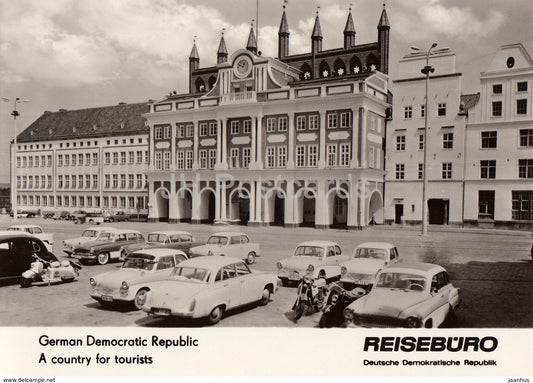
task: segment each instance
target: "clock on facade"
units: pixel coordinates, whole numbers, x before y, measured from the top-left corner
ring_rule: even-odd
[[[515,61],[513,57],[509,57],[507,60],[507,66],[508,68],[512,68],[514,65]]]
[[[242,56],[236,60],[234,66],[234,74],[239,78],[243,78],[247,76],[248,76],[251,71],[252,67],[252,63],[249,57],[245,56]]]

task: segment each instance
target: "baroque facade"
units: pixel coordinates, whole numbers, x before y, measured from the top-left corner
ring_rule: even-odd
[[[389,22],[384,8],[377,26],[378,42],[356,45],[354,22],[349,12],[344,30],[344,44],[342,48],[323,50],[319,15],[317,14],[311,38],[311,53],[289,55],[289,31],[286,12],[284,8],[278,35],[278,58],[264,57],[258,51],[253,27],[250,31],[245,49],[238,50],[229,57],[222,34],[215,67],[201,68],[198,50],[194,43],[189,59],[189,94],[171,95],[151,104],[149,113],[144,115],[150,128],[150,167],[148,173],[150,208],[149,219],[153,221],[190,222],[212,222],[218,220],[243,224],[358,228],[366,226],[372,218],[377,222],[383,222],[384,160],[384,140],[387,118],[390,111],[388,83]]]

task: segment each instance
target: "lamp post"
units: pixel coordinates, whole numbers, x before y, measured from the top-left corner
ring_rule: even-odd
[[[16,165],[17,143],[17,118],[20,114],[17,110],[17,104],[30,101],[26,99],[22,99],[18,97],[12,100],[8,98],[2,97],[3,102],[13,102],[13,110],[11,114],[14,118],[14,126],[13,157],[12,164],[13,168],[12,173],[12,183],[11,181],[12,196],[11,200],[13,215],[13,219],[17,221],[17,195],[16,172]]]
[[[437,45],[437,43],[433,43],[430,48],[426,51],[414,46],[410,46],[412,50],[424,54],[426,57],[426,65],[421,71],[425,76],[425,88],[424,131],[423,173],[423,189],[422,218],[422,235],[427,235],[428,230],[427,203],[428,205],[427,192],[428,185],[427,168],[427,161],[429,141],[428,128],[428,102],[429,80],[429,75],[434,72],[435,69],[429,65],[429,58],[433,50]]]

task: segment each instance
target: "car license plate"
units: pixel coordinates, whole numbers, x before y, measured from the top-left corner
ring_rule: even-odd
[[[165,316],[169,316],[170,314],[170,310],[168,309],[152,308],[152,313],[156,315]]]
[[[355,283],[361,285],[368,285],[369,283],[369,281],[365,280],[358,280],[360,281],[356,281]]]
[[[112,296],[104,295],[101,297],[102,301],[112,302],[113,301],[113,297]]]

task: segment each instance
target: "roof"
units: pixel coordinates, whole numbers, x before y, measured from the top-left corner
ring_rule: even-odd
[[[289,34],[288,22],[287,21],[285,9],[283,12],[281,21],[278,34]]]
[[[383,242],[365,242],[360,244],[355,248],[368,248],[383,249],[387,249],[387,250],[395,247],[395,246],[389,243]]]
[[[312,38],[322,38],[322,35],[320,23],[318,14],[317,14],[314,25],[312,33]]]
[[[256,50],[257,48],[257,43],[256,38],[253,27],[251,27],[247,43],[246,48],[249,50]]]
[[[243,235],[247,236],[248,235],[243,232],[231,231],[227,231],[223,232],[217,232],[210,235],[213,236],[228,236]]]
[[[189,259],[180,263],[179,266],[186,267],[195,267],[204,268],[212,270],[217,270],[223,266],[235,263],[240,263],[245,262],[241,259],[232,257],[222,256],[202,256]]]
[[[403,272],[416,271],[420,272],[424,274],[433,274],[436,272],[445,271],[445,269],[439,265],[435,264],[426,263],[409,261],[405,262],[401,260],[397,262],[391,264],[385,269],[388,271],[401,271]]]
[[[355,28],[353,20],[351,11],[350,11],[347,19],[344,31],[344,33],[356,33]]]
[[[386,27],[390,28],[390,25],[386,11],[385,6],[384,6],[380,19],[378,26],[379,27]]]
[[[160,231],[155,231],[148,233],[148,235],[153,234],[157,234],[174,235],[183,235],[181,234],[188,235],[193,235],[190,233],[185,231],[173,230],[164,230]]]
[[[140,231],[136,230],[128,229],[122,229],[112,228],[109,230],[105,230],[108,232],[112,232],[117,234],[124,233],[134,233],[141,234]]]
[[[479,92],[475,94],[460,95],[460,100],[462,105],[463,104],[466,112],[477,105],[480,99],[480,94]]]
[[[228,53],[226,46],[225,40],[223,35],[222,34],[220,41],[217,54],[220,55],[227,55]]]
[[[155,257],[166,256],[177,254],[186,255],[183,251],[175,249],[167,248],[154,248],[150,249],[144,249],[135,251],[132,253],[128,255],[128,257],[135,256],[139,256],[143,254]]]
[[[17,137],[18,142],[49,141],[53,140],[74,139],[93,137],[118,136],[125,136],[135,134],[148,134],[149,129],[146,125],[142,114],[149,112],[149,105],[145,103],[123,104],[118,105],[74,110],[68,111],[64,110],[56,112],[45,112],[22,132]]]
[[[339,246],[336,242],[323,240],[316,240],[312,241],[308,241],[300,243],[298,246],[315,246],[319,247],[332,246]]]
[[[40,227],[39,225],[31,224],[20,224],[16,225],[10,225],[9,228],[20,228],[37,227],[41,228]]]
[[[22,232],[17,232],[2,230],[0,230],[0,239],[7,238],[13,238],[30,237],[35,238],[34,236],[29,234],[29,233],[21,231]]]
[[[199,56],[198,51],[196,45],[196,43],[193,43],[193,48],[192,46],[191,52],[189,58],[190,59],[198,59],[199,61]]]

